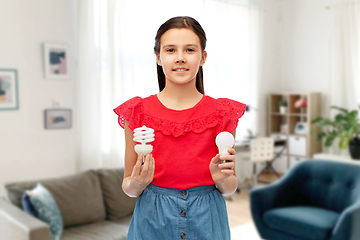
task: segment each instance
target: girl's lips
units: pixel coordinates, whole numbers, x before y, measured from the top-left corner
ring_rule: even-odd
[[[179,73],[184,72],[188,71],[188,69],[184,68],[175,68],[177,69],[173,69],[173,71],[177,72],[181,72]]]
[[[173,72],[178,75],[184,75],[190,70],[186,69],[174,69]]]

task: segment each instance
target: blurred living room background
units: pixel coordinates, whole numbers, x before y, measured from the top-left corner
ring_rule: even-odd
[[[321,116],[331,117],[330,106],[334,105],[354,110],[360,102],[360,28],[353,15],[344,8],[356,2],[344,0],[197,0],[171,1],[160,0],[148,1],[115,0],[0,0],[0,24],[1,28],[0,71],[12,70],[16,85],[13,108],[0,107],[0,183],[59,177],[90,169],[123,167],[124,136],[112,109],[133,96],[145,97],[158,92],[155,57],[153,47],[156,31],[161,24],[173,16],[188,15],[198,20],[207,34],[207,46],[208,58],[204,68],[205,94],[215,97],[228,97],[249,105],[250,109],[239,122],[237,138],[245,137],[251,132],[259,136],[266,136],[269,132],[268,102],[270,93],[305,93],[316,92],[321,94]],[[63,46],[66,51],[66,76],[62,78],[47,76],[44,52],[48,43]],[[44,112],[49,109],[69,109],[71,113],[70,126],[59,129],[46,129]],[[5,195],[4,188],[0,188],[0,198]]]

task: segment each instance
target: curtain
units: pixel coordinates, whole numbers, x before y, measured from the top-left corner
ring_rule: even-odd
[[[329,90],[329,104],[326,108],[329,112],[325,113],[329,116],[334,117],[337,112],[336,110],[330,110],[330,106],[337,106],[351,110],[358,109],[358,105],[360,104],[360,2],[349,2],[331,6],[332,16],[331,49],[330,59],[331,69],[330,74],[331,82]],[[347,150],[342,151],[337,148],[338,144],[334,142],[333,147],[326,150],[332,153],[343,154],[348,154]]]
[[[77,106],[76,116],[78,120],[79,138],[79,163],[78,170],[105,167],[122,167],[123,163],[125,145],[123,129],[117,124],[117,118],[112,109],[128,99],[136,96],[145,97],[158,92],[155,55],[153,51],[155,33],[162,23],[174,16],[191,16],[198,20],[205,30],[208,39],[206,50],[208,54],[207,61],[204,66],[204,79],[205,93],[213,97],[227,97],[256,107],[258,86],[257,64],[259,60],[258,35],[260,12],[257,8],[243,5],[236,5],[220,1],[210,0],[196,0],[170,1],[161,0],[145,1],[117,0],[93,0],[81,1],[73,1],[74,16],[76,20],[74,25],[75,43],[75,58],[77,62],[76,72]],[[246,129],[252,129],[256,128],[254,117],[245,115],[240,121],[237,131],[238,136],[246,135]]]

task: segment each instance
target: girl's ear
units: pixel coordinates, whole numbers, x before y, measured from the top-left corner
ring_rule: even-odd
[[[207,57],[207,53],[205,50],[202,55],[201,61],[200,62],[200,66],[203,66],[205,63]]]
[[[158,65],[161,66],[162,66],[160,56],[160,54],[156,54],[156,60]]]

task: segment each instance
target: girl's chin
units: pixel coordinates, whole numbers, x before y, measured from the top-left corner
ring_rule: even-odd
[[[187,84],[191,82],[196,80],[196,75],[194,76],[190,76],[190,74],[187,70],[187,72],[180,74],[176,73],[172,73],[168,76],[167,74],[166,77],[166,81],[172,82],[176,84]]]

